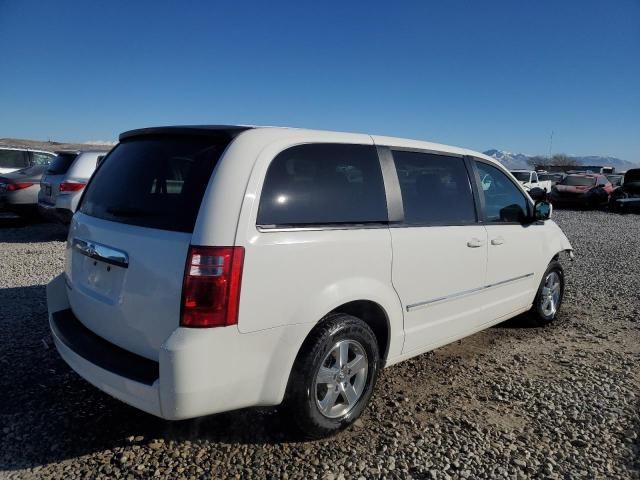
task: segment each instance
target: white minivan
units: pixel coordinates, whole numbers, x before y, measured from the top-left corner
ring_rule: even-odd
[[[380,369],[428,351],[525,312],[540,325],[555,320],[562,301],[564,278],[559,256],[573,249],[560,228],[550,218],[550,204],[532,201],[512,175],[493,159],[474,151],[425,142],[370,135],[269,127],[198,126],[148,128],[122,133],[120,141],[99,166],[85,190],[68,235],[65,271],[47,286],[50,328],[59,353],[76,372],[101,390],[144,411],[166,419],[183,419],[247,407],[285,404],[308,437],[324,436],[351,424],[366,408]]]

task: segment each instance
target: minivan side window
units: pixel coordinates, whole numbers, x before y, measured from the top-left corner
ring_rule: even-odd
[[[480,192],[484,197],[485,220],[488,222],[520,222],[524,221],[528,214],[528,202],[525,196],[507,176],[497,168],[484,162],[475,161],[481,181],[481,187]]]
[[[443,155],[403,151],[392,151],[400,185],[406,224],[415,225],[456,225],[473,223],[477,221],[472,189],[468,173],[463,158]]]
[[[342,144],[306,144],[292,147],[281,152],[273,159],[266,173],[256,223],[262,227],[378,223],[388,221],[388,216],[385,192],[380,164],[375,147],[364,145]]]

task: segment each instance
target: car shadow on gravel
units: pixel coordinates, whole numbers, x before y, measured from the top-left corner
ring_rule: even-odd
[[[49,223],[43,220],[17,217],[0,217],[0,242],[11,243],[37,243],[55,241],[65,241],[68,233],[68,227],[64,225],[55,223]]]
[[[163,420],[142,412],[108,396],[89,384],[71,370],[59,356],[54,346],[48,329],[45,284],[25,287],[0,289],[0,392],[0,471],[35,467],[95,453],[103,452],[111,455],[119,447],[144,446],[158,438],[163,444],[180,443],[186,441],[249,444],[266,444],[301,441],[287,418],[276,409],[248,409],[205,417],[193,420],[172,422]]]
[[[494,329],[498,328],[515,329],[533,329],[540,328],[539,325],[535,324],[527,312],[514,317],[493,326]]]

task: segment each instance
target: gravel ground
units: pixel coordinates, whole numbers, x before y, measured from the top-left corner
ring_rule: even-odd
[[[556,211],[554,217],[572,241],[578,257],[574,263],[565,262],[568,284],[563,311],[557,323],[544,329],[526,328],[521,320],[512,321],[388,369],[382,372],[370,407],[353,428],[330,439],[316,442],[299,442],[283,417],[275,410],[244,410],[186,422],[167,423],[129,407],[92,388],[68,368],[53,349],[46,323],[45,284],[63,268],[64,232],[59,226],[0,224],[0,392],[0,478],[326,478],[640,478],[640,372],[637,367],[640,357],[640,216],[588,212]]]

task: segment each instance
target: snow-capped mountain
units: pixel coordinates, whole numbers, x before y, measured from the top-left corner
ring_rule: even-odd
[[[496,159],[509,169],[514,169],[531,168],[526,161],[534,156],[521,153],[514,153],[497,149],[489,149],[483,153]],[[631,162],[614,157],[593,155],[585,156],[568,155],[576,160],[581,165],[604,166],[613,166],[620,172],[637,166]]]
[[[493,157],[509,169],[513,169],[528,168],[527,160],[532,156],[521,153],[514,153],[506,151],[495,149],[492,149],[482,152],[486,155]]]

